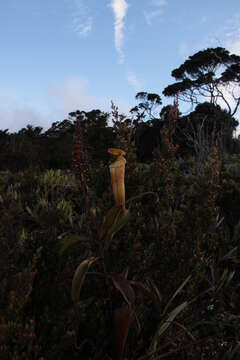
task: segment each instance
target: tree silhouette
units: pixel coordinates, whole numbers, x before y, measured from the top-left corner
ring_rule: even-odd
[[[78,119],[81,123],[81,129],[82,127],[84,145],[92,159],[95,161],[99,161],[100,160],[104,162],[108,161],[108,155],[106,149],[112,145],[114,136],[112,127],[109,127],[108,124],[109,114],[98,109],[87,112],[78,110],[69,114],[70,118],[74,121],[74,125]]]
[[[154,119],[159,118],[159,113],[157,110],[162,103],[161,97],[157,94],[154,93],[140,92],[136,94],[136,100],[141,101],[138,105],[131,109],[130,112],[135,118],[135,122],[140,122],[144,120],[149,121],[153,120]]]
[[[204,99],[215,105],[222,103],[225,104],[229,114],[233,116],[236,112],[240,103],[239,84],[240,86],[240,56],[229,53],[226,49],[219,47],[215,48],[210,48],[198,52],[191,56],[178,68],[172,71],[172,75],[176,80],[176,82],[166,87],[162,93],[166,96],[174,96],[178,95],[178,99],[196,104],[200,103]]]
[[[208,102],[206,102],[197,105],[194,111],[187,115],[180,117],[177,126],[175,137],[176,141],[180,147],[180,152],[181,156],[192,153],[205,159],[217,142],[221,147],[222,150],[226,151],[230,151],[232,146],[232,138],[233,132],[238,124],[238,123],[227,111],[220,108],[220,106],[212,104]]]

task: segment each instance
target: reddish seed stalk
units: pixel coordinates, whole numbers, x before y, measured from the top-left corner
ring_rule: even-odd
[[[81,143],[82,145],[82,139],[81,126],[80,121],[76,121],[76,131],[74,144],[73,153],[73,158],[76,171],[77,175],[77,180],[79,181],[80,189],[82,193],[84,200],[88,216],[93,227],[97,234],[98,238],[100,238],[100,234],[96,219],[92,211],[91,210],[87,193],[86,189],[86,185],[83,173],[83,165],[82,148]]]

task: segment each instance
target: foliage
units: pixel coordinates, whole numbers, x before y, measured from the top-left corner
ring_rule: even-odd
[[[195,110],[189,114],[179,118],[177,129],[176,128],[175,141],[180,145],[180,152],[181,156],[189,155],[190,153],[196,155],[204,160],[211,149],[212,149],[218,141],[221,153],[226,152],[232,152],[234,145],[232,139],[234,130],[239,123],[225,111],[220,108],[220,106],[216,106],[213,104],[205,102],[196,106]]]
[[[239,153],[229,146],[233,143],[232,132],[236,124],[234,118],[213,104],[202,103],[187,118],[179,113],[177,101],[159,111],[161,100],[158,94],[138,93],[139,108],[134,110],[130,119],[120,113],[112,102],[112,115],[98,111],[71,113],[69,119],[54,123],[44,134],[41,128],[28,126],[17,134],[9,134],[7,130],[0,132],[1,160],[0,192],[0,286],[0,351],[2,359],[162,359],[233,359],[239,357],[240,330],[239,325],[239,298],[240,182]],[[122,165],[110,172],[108,166],[110,155],[118,158],[110,165]],[[234,139],[234,149],[237,149],[238,140]],[[109,178],[117,174],[114,181]],[[207,115],[207,122],[202,122]]]
[[[166,96],[172,96],[179,95],[179,99],[190,102],[194,104],[201,102],[200,99],[205,98],[215,105],[222,101],[227,108],[230,115],[233,116],[236,112],[240,103],[240,99],[237,93],[236,89],[239,85],[240,67],[240,57],[234,54],[230,54],[226,49],[219,47],[215,48],[209,48],[198,52],[190,57],[178,68],[172,71],[172,75],[177,82],[166,87],[162,93]],[[228,98],[230,96],[234,102],[233,108],[231,104]],[[230,88],[235,86],[235,89]]]

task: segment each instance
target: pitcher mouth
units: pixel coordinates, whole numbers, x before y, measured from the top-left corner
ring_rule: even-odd
[[[108,150],[108,154],[109,153],[114,156],[122,156],[126,155],[126,152],[124,150],[116,148],[109,148]]]

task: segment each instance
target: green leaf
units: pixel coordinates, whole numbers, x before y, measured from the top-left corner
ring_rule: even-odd
[[[114,235],[127,223],[130,218],[130,213],[127,209],[123,209],[121,205],[117,205],[113,207],[107,212],[107,213],[102,226],[100,230],[100,239],[104,240],[105,244],[105,249],[108,248],[110,242]]]
[[[81,289],[87,273],[90,267],[93,263],[99,259],[100,258],[95,257],[91,257],[91,258],[85,260],[80,263],[75,272],[72,282],[72,298],[73,302],[77,302],[79,298]]]
[[[237,254],[237,250],[238,248],[237,246],[235,247],[229,251],[226,255],[221,258],[220,262],[224,261],[225,260],[230,260],[235,258]]]
[[[161,295],[158,289],[152,280],[148,279],[145,283],[138,281],[130,281],[131,285],[135,286],[151,299],[156,310],[158,317],[161,315],[161,311],[162,299]]]
[[[88,237],[84,236],[75,235],[71,235],[66,237],[62,240],[59,252],[59,255],[62,256],[70,246],[72,246],[80,242],[85,242],[89,241]]]
[[[227,287],[229,285],[235,274],[235,271],[231,271],[229,274],[227,281],[226,279],[225,287]]]
[[[109,230],[116,222],[118,218],[122,211],[122,206],[120,205],[116,205],[109,210],[106,215],[102,226],[100,230],[100,239],[104,239],[108,234]]]
[[[30,216],[31,215],[33,218],[34,216],[34,215],[31,209],[27,206],[26,205],[26,209]]]
[[[125,209],[126,210],[121,209],[121,211],[118,215],[114,223],[109,229],[105,237],[104,248],[106,250],[107,250],[109,246],[111,241],[115,234],[121,230],[129,220],[130,218],[130,213],[129,211]]]
[[[186,279],[180,286],[176,291],[168,302],[165,308],[164,307],[163,316],[166,314],[167,310],[175,298],[182,290],[186,284],[187,284],[191,277],[191,275],[189,275]]]
[[[218,284],[217,285],[219,286],[216,286],[215,291],[217,292],[223,287],[226,282],[228,277],[229,277],[229,270],[226,268],[225,268],[221,277]]]
[[[184,302],[176,307],[173,311],[170,312],[166,321],[162,321],[157,332],[154,337],[151,347],[152,352],[153,351],[156,351],[158,344],[159,339],[162,335],[168,328],[177,316],[188,306],[188,302]]]
[[[123,210],[122,211],[118,216],[115,223],[113,225],[109,230],[108,235],[108,237],[112,239],[115,234],[121,230],[129,220],[130,218],[130,213],[127,209]]]

